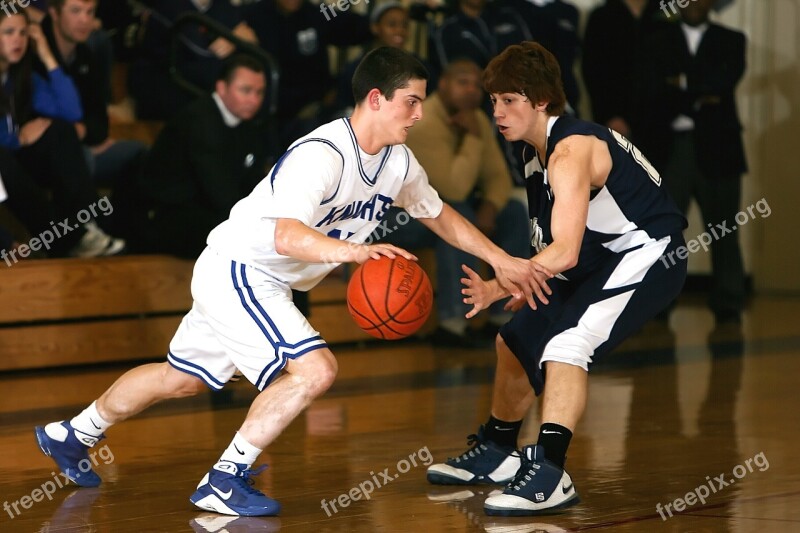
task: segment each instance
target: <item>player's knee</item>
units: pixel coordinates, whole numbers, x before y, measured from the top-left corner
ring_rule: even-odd
[[[338,366],[335,359],[331,358],[332,359],[319,364],[313,381],[316,395],[320,395],[326,392],[333,384],[338,373]]]
[[[336,360],[332,353],[328,350],[319,350],[304,356],[306,359],[299,364],[293,365],[287,369],[290,373],[301,379],[306,385],[311,396],[316,397],[326,392],[334,382],[338,372],[338,365]]]

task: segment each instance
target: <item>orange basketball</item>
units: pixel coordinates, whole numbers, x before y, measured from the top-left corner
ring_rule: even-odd
[[[433,293],[431,284],[427,275],[417,262],[398,256],[393,259],[382,257],[377,260],[370,259],[356,269],[348,284],[347,295],[348,309],[358,326],[367,333],[377,338],[391,340],[403,338],[413,334],[425,323],[432,309]]]

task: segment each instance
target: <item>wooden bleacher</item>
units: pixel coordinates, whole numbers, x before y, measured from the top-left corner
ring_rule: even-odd
[[[28,260],[3,269],[0,299],[4,304],[0,309],[0,371],[38,369],[87,364],[164,359],[170,341],[182,317],[191,305],[190,285],[193,262],[164,256],[144,255],[89,259]],[[339,276],[332,276],[310,292],[311,322],[330,344],[349,343],[372,339],[355,325],[346,308],[346,281]],[[427,331],[433,323],[433,317],[426,326]]]

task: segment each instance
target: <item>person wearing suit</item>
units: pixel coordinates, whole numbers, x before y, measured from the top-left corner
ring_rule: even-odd
[[[681,9],[681,21],[665,28],[646,43],[640,81],[637,120],[641,121],[636,142],[656,167],[663,172],[665,184],[681,210],[685,213],[692,197],[697,200],[708,232],[715,236],[711,246],[713,276],[709,303],[718,323],[739,321],[745,298],[745,276],[737,233],[728,231],[734,228],[741,197],[741,178],[747,167],[735,97],[735,90],[745,71],[746,39],[744,34],[708,21],[714,0],[696,0]]]
[[[247,195],[264,174],[269,152],[265,127],[256,117],[264,99],[266,80],[262,64],[257,59],[244,55],[234,55],[226,62],[219,76],[214,94],[197,99],[176,114],[161,131],[145,161],[144,168],[128,198],[132,204],[129,226],[131,244],[134,251],[142,253],[165,253],[189,259],[198,257],[205,247],[208,233],[228,217],[230,210],[236,202]]]
[[[656,0],[606,0],[606,2],[593,10],[589,17],[584,34],[582,65],[582,72],[591,104],[593,121],[608,127],[638,143],[637,132],[632,131],[631,123],[633,119],[634,83],[636,76],[636,66],[645,36],[655,33],[665,22]]]

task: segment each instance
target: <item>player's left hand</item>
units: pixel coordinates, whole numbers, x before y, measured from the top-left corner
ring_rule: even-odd
[[[547,295],[553,294],[546,281],[554,276],[548,269],[533,261],[509,256],[501,263],[493,266],[497,281],[511,296],[517,299],[525,299],[533,310],[537,310],[536,298],[544,304],[548,304]]]
[[[474,307],[464,316],[469,319],[477,315],[480,311],[489,307],[490,305],[504,296],[505,292],[495,280],[487,281],[483,280],[476,272],[466,265],[462,265],[462,270],[468,276],[460,280],[464,288],[462,288],[463,302],[468,305],[472,305]]]

